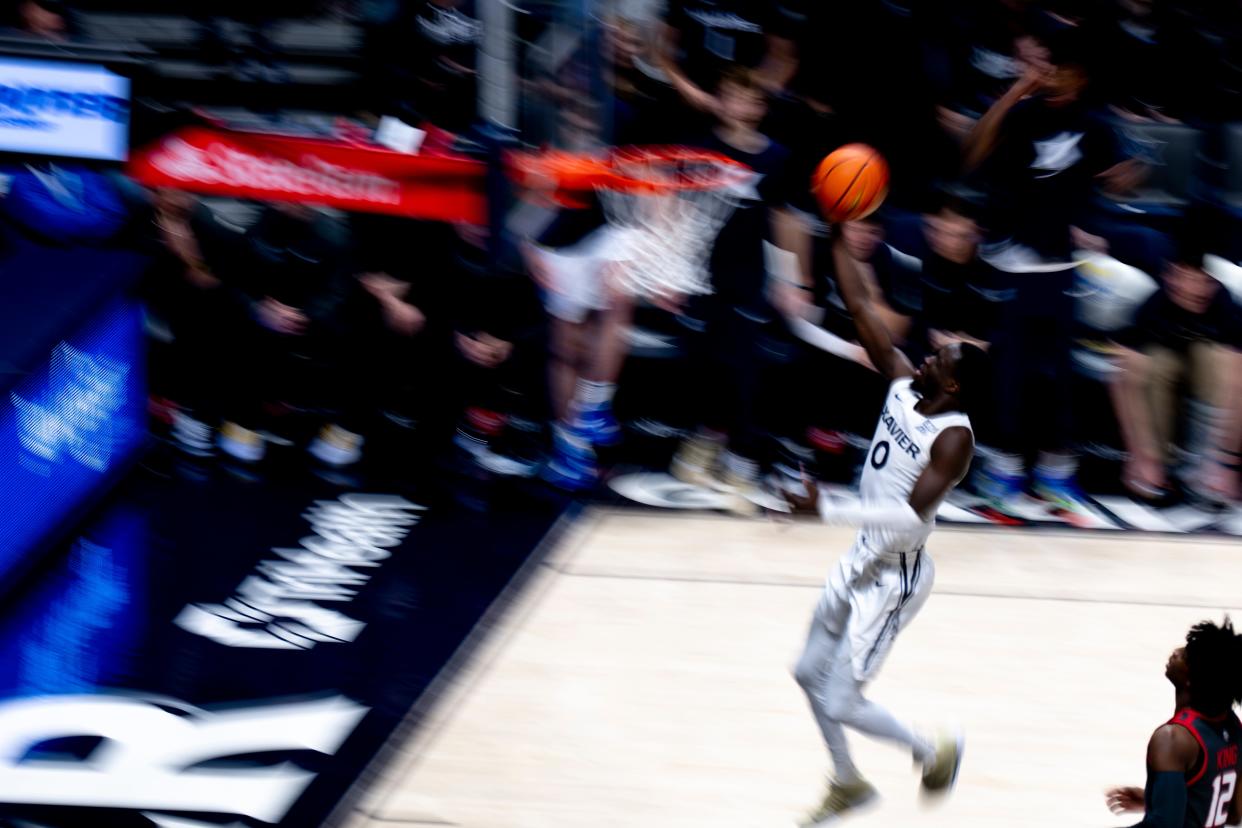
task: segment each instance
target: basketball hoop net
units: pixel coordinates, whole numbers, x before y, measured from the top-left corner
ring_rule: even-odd
[[[615,230],[614,243],[606,257],[617,262],[617,286],[634,297],[711,294],[708,260],[714,240],[754,177],[747,166],[717,153],[678,147],[631,147],[600,158],[560,153],[518,156],[515,167],[529,186],[540,187],[554,181],[563,203],[573,204],[563,197],[591,189],[598,194],[607,222]]]

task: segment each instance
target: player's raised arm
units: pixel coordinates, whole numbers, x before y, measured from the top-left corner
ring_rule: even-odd
[[[872,304],[869,290],[845,248],[839,235],[833,246],[833,255],[838,287],[852,316],[861,342],[876,369],[890,380],[913,375],[914,369],[906,356],[896,348],[880,316]]]

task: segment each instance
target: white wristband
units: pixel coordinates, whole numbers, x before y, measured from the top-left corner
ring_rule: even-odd
[[[854,501],[835,497],[826,490],[821,490],[817,506],[822,520],[828,524],[852,526],[876,525],[901,531],[912,530],[923,527],[926,523],[907,502],[893,500],[875,504],[863,505]]]
[[[790,329],[797,337],[812,346],[831,354],[871,368],[870,360],[864,349],[833,334],[804,319],[795,319],[790,321]]]

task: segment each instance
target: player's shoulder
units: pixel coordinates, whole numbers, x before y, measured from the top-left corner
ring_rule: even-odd
[[[1192,761],[1197,758],[1202,747],[1202,741],[1194,727],[1195,717],[1176,717],[1158,726],[1153,732],[1148,745],[1149,757],[1175,758],[1181,760]]]
[[[1203,747],[1203,738],[1197,726],[1202,717],[1195,711],[1188,709],[1182,709],[1166,722],[1160,725],[1154,730],[1149,742],[1149,754],[1154,754],[1162,752],[1168,755],[1191,757],[1196,756]]]
[[[963,411],[951,411],[934,416],[936,438],[937,442],[946,437],[953,442],[965,442],[973,445],[974,436],[973,424],[969,415]]]
[[[973,429],[969,426],[969,420],[965,419],[962,423],[956,421],[943,425],[933,439],[932,450],[937,453],[944,452],[965,454],[968,458],[973,453],[974,441]]]

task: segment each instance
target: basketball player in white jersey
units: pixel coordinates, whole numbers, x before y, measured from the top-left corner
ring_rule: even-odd
[[[826,521],[861,527],[853,545],[831,573],[817,607],[795,676],[807,695],[833,761],[834,775],[821,805],[802,825],[826,826],[875,798],[876,791],[853,766],[846,737],[846,728],[909,748],[922,770],[922,787],[927,792],[947,791],[955,782],[963,750],[960,738],[929,741],[861,693],[881,665],[899,631],[913,619],[931,592],[934,569],[924,545],[932,529],[937,507],[967,472],[973,453],[973,431],[962,401],[965,388],[979,389],[987,373],[987,355],[975,346],[958,342],[943,347],[915,369],[903,353],[896,349],[869,299],[867,289],[839,237],[834,248],[837,281],[862,343],[875,368],[890,380],[886,401],[865,461],[860,487],[861,505],[836,502],[807,479],[805,495],[786,495],[793,509],[817,510]]]

